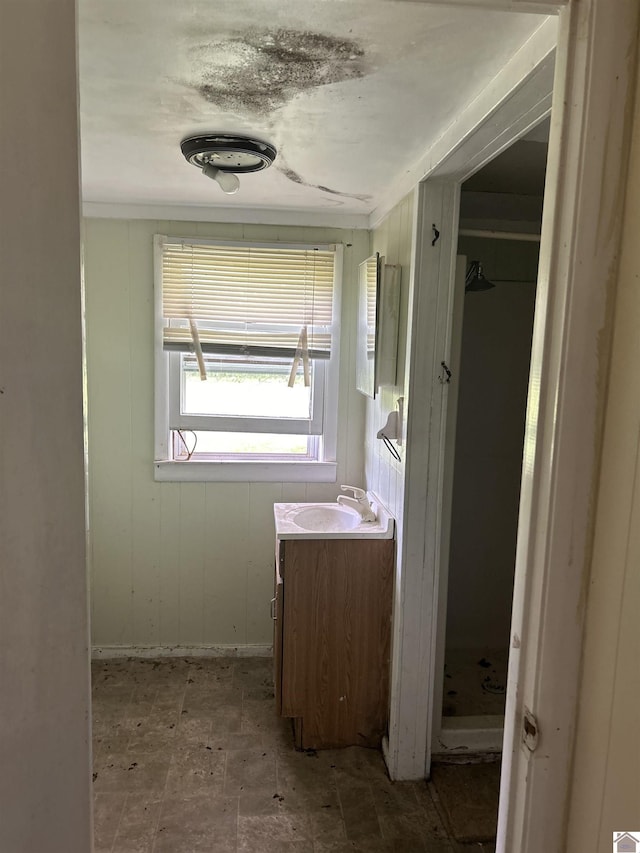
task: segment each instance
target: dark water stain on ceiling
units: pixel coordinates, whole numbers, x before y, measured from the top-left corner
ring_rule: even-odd
[[[299,174],[289,167],[284,166],[280,166],[280,171],[291,181],[298,184],[316,189],[329,194],[354,199],[365,202],[370,200],[372,196],[365,194],[352,194],[337,191],[322,185],[309,183],[302,178]]]
[[[194,46],[192,53],[199,66],[198,81],[194,86],[206,100],[222,109],[239,113],[266,114],[278,108],[299,93],[324,85],[361,77],[367,73],[363,50],[354,40],[306,31],[279,29],[275,31],[249,30],[241,36]]]

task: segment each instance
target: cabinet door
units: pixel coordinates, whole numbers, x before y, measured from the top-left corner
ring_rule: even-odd
[[[388,696],[391,610],[394,544],[392,540],[293,540],[287,542],[285,573],[286,589],[282,668],[282,710],[285,716],[301,718],[303,748],[328,748],[352,745],[378,746],[386,729]]]

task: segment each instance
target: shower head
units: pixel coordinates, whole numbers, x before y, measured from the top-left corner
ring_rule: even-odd
[[[468,268],[465,279],[465,292],[476,292],[485,291],[493,288],[496,286],[484,276],[481,262],[477,261],[471,261]]]

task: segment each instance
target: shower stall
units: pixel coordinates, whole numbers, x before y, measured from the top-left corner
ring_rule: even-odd
[[[459,274],[453,338],[449,411],[452,420],[448,440],[450,461],[448,466],[450,522],[443,549],[447,562],[446,600],[440,646],[441,725],[436,727],[433,746],[434,757],[500,751],[502,741],[521,471],[539,246],[538,235],[513,232],[467,231],[461,228],[458,248],[459,262],[466,274]]]

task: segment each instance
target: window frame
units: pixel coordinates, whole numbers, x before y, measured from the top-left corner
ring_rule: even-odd
[[[241,462],[267,462],[272,463],[277,461],[310,462],[316,462],[318,457],[320,436],[308,435],[307,440],[309,454],[293,454],[227,453],[223,458],[218,454],[205,451],[195,452],[193,461],[218,462],[236,461]],[[178,435],[179,430],[171,430],[171,440],[174,446],[173,461],[188,461],[189,457],[184,438]],[[176,456],[175,450],[176,444],[181,444],[186,448],[183,454]]]
[[[249,481],[258,482],[337,482],[337,439],[339,380],[343,258],[343,244],[335,243],[243,241],[181,236],[177,239],[205,244],[237,246],[269,246],[275,248],[309,249],[314,247],[334,250],[333,312],[331,358],[325,361],[317,360],[322,377],[316,377],[322,401],[322,432],[317,435],[318,458],[314,460],[277,457],[259,460],[231,455],[227,458],[177,460],[172,458],[170,379],[171,353],[163,349],[162,262],[162,242],[166,235],[156,234],[154,238],[154,346],[155,382],[154,479],[158,481],[217,482]],[[252,432],[309,432],[305,430],[281,429],[286,422],[263,418],[255,420],[260,427]],[[200,431],[202,421],[197,415]],[[236,420],[222,417],[229,422]]]
[[[312,397],[312,410],[310,418],[275,418],[252,416],[203,415],[184,414],[180,408],[182,393],[181,352],[168,352],[169,362],[169,429],[224,431],[238,432],[321,435],[323,431],[324,415],[325,365],[322,360],[315,360],[313,366]],[[245,428],[248,422],[254,428],[249,431]]]

